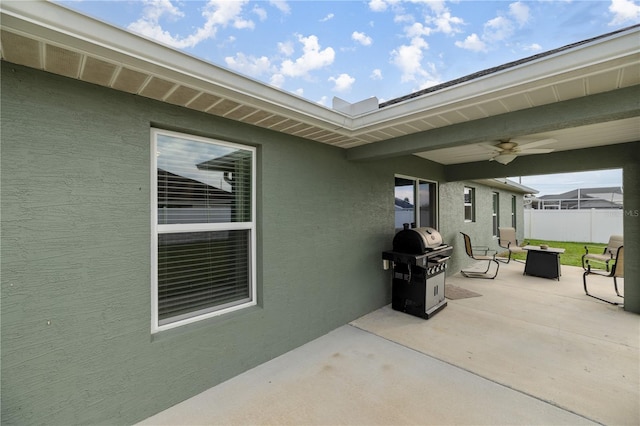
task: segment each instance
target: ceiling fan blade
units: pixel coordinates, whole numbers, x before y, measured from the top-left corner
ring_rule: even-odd
[[[554,151],[554,149],[524,149],[522,150],[518,150],[517,153],[519,155],[523,155],[540,154],[549,153]]]
[[[557,140],[552,138],[546,138],[548,139],[543,139],[530,142],[518,142],[518,147],[521,149],[527,149],[541,146],[556,142],[557,142]]]
[[[494,145],[492,145],[488,143],[482,143],[476,145],[484,149],[488,152],[493,153],[497,153],[501,152],[501,149]]]

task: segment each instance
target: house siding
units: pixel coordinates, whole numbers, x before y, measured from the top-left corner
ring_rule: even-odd
[[[382,270],[381,251],[388,249],[394,234],[394,173],[442,181],[443,166],[413,156],[378,162],[350,163],[340,149],[85,83],[2,62],[2,222],[1,269],[2,419],[5,424],[55,424],[134,423],[319,336],[390,302],[389,272]],[[257,217],[257,306],[154,335],[150,333],[151,312],[150,137],[151,126],[255,146],[258,154]]]

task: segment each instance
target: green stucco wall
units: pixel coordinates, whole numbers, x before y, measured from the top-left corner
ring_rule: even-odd
[[[349,162],[341,149],[320,144],[18,66],[2,62],[2,145],[1,149],[2,215],[1,276],[2,424],[126,424],[136,422],[302,344],[390,302],[389,276],[382,269],[381,252],[390,246],[394,231],[393,176],[397,173],[440,181],[444,172],[439,165],[414,157],[367,163]],[[152,126],[258,146],[258,306],[155,335],[150,335],[150,130]]]

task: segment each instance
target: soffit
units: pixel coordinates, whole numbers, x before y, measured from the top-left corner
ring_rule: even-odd
[[[49,2],[3,2],[0,6],[2,11],[1,56],[3,60],[241,122],[297,136],[338,147],[350,148],[534,107],[582,97],[640,84],[640,59],[637,40],[638,29],[582,45],[576,48],[529,62],[356,116],[351,116],[308,101],[302,98],[218,67],[176,50]],[[420,155],[445,164],[459,161],[459,152],[429,152]],[[627,142],[635,122],[619,138],[605,138],[601,143]]]

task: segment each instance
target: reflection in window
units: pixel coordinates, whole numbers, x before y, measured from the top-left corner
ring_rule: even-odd
[[[492,196],[492,218],[493,236],[497,237],[498,235],[499,219],[499,193],[493,191]]]
[[[157,180],[158,202],[158,224],[244,222],[250,220],[251,204],[251,181],[252,152],[246,150],[200,142],[163,134],[157,136]]]
[[[402,229],[405,223],[412,227],[430,227],[437,228],[437,183],[431,182],[411,178],[395,177],[395,225],[396,231]]]
[[[154,200],[158,205],[153,220],[155,230],[154,237],[152,296],[153,331],[161,330],[255,304],[255,247],[254,188],[255,152],[253,148],[183,134],[153,129],[155,183]]]
[[[475,188],[468,187],[464,187],[464,220],[467,222],[475,222]]]

